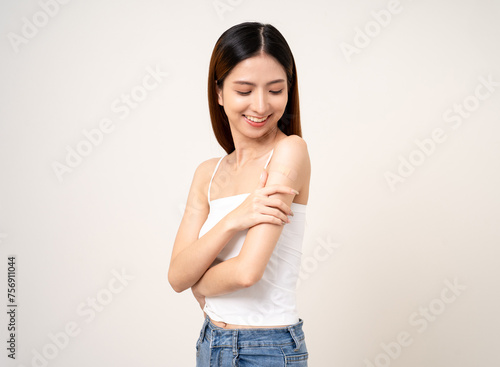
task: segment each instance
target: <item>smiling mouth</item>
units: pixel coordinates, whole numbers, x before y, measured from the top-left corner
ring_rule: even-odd
[[[261,123],[265,121],[269,118],[270,115],[263,117],[258,117],[246,115],[242,115],[250,121],[257,123]]]

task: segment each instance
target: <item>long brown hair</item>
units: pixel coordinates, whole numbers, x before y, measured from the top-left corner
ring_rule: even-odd
[[[287,135],[297,135],[302,137],[300,118],[298,87],[296,65],[290,48],[283,36],[273,25],[256,22],[244,22],[230,28],[223,33],[215,44],[210,61],[208,80],[208,101],[212,127],[217,140],[224,150],[229,154],[235,149],[228,119],[222,106],[218,104],[216,85],[222,89],[225,78],[236,65],[243,60],[257,55],[263,52],[273,57],[283,66],[287,76],[288,94],[288,100],[285,110],[278,123],[278,128]]]

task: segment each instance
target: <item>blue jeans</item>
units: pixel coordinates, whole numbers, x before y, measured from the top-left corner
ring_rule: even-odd
[[[286,366],[307,367],[308,353],[305,341],[305,335],[302,329],[303,320],[299,318],[299,323],[279,328],[223,329],[213,324],[208,316],[206,316],[196,346],[196,367],[282,367]]]

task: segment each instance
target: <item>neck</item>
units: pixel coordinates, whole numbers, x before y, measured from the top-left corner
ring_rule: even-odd
[[[233,134],[233,138],[235,149],[231,154],[236,170],[244,166],[250,162],[260,160],[263,156],[267,156],[274,147],[278,141],[287,136],[276,126],[276,129],[270,130],[269,133],[257,138],[251,138],[247,136],[237,135]]]

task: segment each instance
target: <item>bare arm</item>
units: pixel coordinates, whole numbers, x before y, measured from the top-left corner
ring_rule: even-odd
[[[262,223],[249,228],[243,245],[239,255],[210,268],[193,287],[193,293],[209,297],[226,294],[253,285],[261,279],[276,244],[283,230],[283,226],[269,223]],[[285,139],[276,147],[274,155],[268,169],[269,175],[266,185],[283,184],[299,190],[309,182],[310,176],[310,162],[306,144],[300,137],[294,136]],[[290,207],[295,194],[278,193],[268,196],[280,199]]]
[[[181,292],[189,288],[197,282],[214,261],[219,253],[233,236],[235,232],[224,218],[198,240],[200,230],[209,214],[209,206],[204,183],[207,182],[213,166],[206,161],[199,165],[195,172],[187,201],[186,207],[174,244],[168,272],[168,280],[175,292]]]
[[[238,275],[241,270],[241,265],[237,255],[236,257],[226,260],[215,266],[210,268],[192,288],[195,296],[211,297],[231,293],[240,289],[245,288],[251,285],[244,283],[243,278]]]

